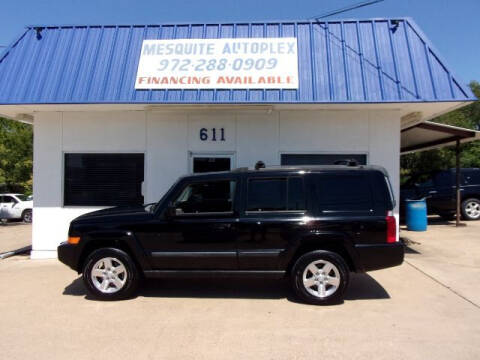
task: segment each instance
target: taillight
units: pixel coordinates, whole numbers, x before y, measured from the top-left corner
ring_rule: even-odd
[[[396,219],[393,215],[393,211],[388,211],[386,218],[387,228],[387,234],[386,239],[387,243],[395,243],[397,238],[396,229]]]

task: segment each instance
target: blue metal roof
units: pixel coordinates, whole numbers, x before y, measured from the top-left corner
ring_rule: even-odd
[[[410,18],[400,19],[380,19],[319,22],[305,21],[250,23],[71,26],[31,26],[9,47],[0,56],[0,104],[74,104],[109,103],[194,104],[261,103],[366,103],[464,101],[475,100],[474,94],[455,77],[425,36]],[[278,90],[264,89],[240,90],[236,89],[198,90],[135,90],[135,78],[143,39],[254,38],[260,37],[294,37],[298,38],[299,88]]]

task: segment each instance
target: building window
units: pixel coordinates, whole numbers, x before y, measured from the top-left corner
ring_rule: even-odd
[[[305,200],[303,178],[299,177],[293,177],[289,178],[262,178],[250,179],[248,183],[247,211],[252,212],[267,211],[288,211],[305,210]]]
[[[281,165],[334,165],[336,162],[346,160],[356,160],[359,165],[367,165],[367,154],[309,154],[281,154]]]
[[[74,153],[65,154],[64,193],[64,206],[111,206],[143,204],[144,200],[141,189],[144,178],[144,154],[106,153],[90,153],[86,154]]]
[[[233,204],[236,185],[235,181],[224,180],[226,181],[195,182],[186,186],[174,203],[177,215],[212,213],[228,213],[233,211]]]

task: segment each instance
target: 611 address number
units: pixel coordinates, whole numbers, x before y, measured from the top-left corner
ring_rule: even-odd
[[[200,140],[203,141],[209,141],[207,140],[214,141],[225,141],[225,129],[223,128],[218,129],[216,128],[206,129],[208,128],[201,128],[199,134]]]

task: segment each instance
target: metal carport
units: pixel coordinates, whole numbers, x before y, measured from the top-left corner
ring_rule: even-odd
[[[480,131],[473,130],[449,125],[436,123],[426,121],[401,130],[401,155],[416,152],[423,151],[450,146],[455,146],[456,150],[456,204],[457,208],[456,215],[456,226],[460,226],[460,148],[460,144],[477,140],[480,140]]]

